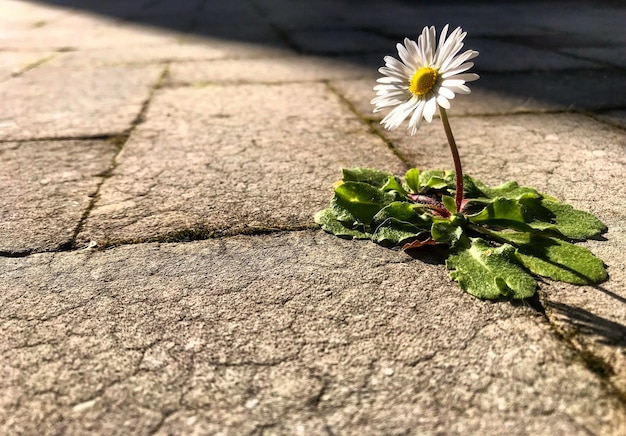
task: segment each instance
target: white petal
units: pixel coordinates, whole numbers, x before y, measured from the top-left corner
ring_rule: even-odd
[[[444,79],[453,76],[460,74],[466,71],[474,66],[475,65],[471,62],[467,62],[456,68],[448,70],[442,73],[442,76]]]
[[[430,26],[427,41],[427,46],[425,47],[426,59],[426,64],[433,65],[434,58],[436,50],[436,30],[434,26]]]
[[[415,109],[409,121],[408,126],[411,130],[411,135],[414,135],[422,123],[424,107],[425,107],[424,101],[420,101],[420,103]]]
[[[407,66],[411,67],[413,70],[417,70],[420,65],[421,67],[424,63],[424,59],[420,56],[420,51],[416,42],[407,38],[406,37],[405,42],[407,50],[408,51],[413,62],[413,63]]]
[[[444,108],[445,109],[449,109],[450,107],[450,103],[447,98],[442,95],[439,95],[436,100],[438,105]]]
[[[378,70],[383,69],[389,69],[398,73],[402,74],[406,76],[410,76],[413,72],[412,70],[405,65],[400,61],[392,57],[386,57],[386,63],[385,67],[382,67]]]
[[[466,81],[462,80],[457,80],[454,78],[450,79],[446,79],[442,81],[441,85],[442,87],[446,87],[464,85]]]
[[[377,83],[382,84],[379,86],[390,86],[399,84],[403,83],[407,83],[407,80],[402,78],[396,77],[387,76],[377,79]]]
[[[453,58],[449,58],[448,60],[443,63],[441,69],[445,71],[451,70],[456,68],[465,62],[476,57],[478,54],[478,52],[472,50],[468,50],[463,53]]]
[[[437,105],[436,98],[433,97],[426,101],[426,102],[423,115],[425,120],[430,123],[431,122],[434,115],[435,114]]]
[[[452,59],[457,52],[463,47],[462,41],[465,35],[460,27],[457,27],[450,35],[443,45],[439,51],[437,55],[437,65],[443,68],[444,65]]]
[[[466,86],[462,84],[458,85],[452,85],[448,86],[446,85],[447,88],[456,94],[470,94],[471,90]]]
[[[393,96],[386,95],[382,96],[378,96],[371,100],[369,103],[381,108],[385,107],[394,106],[406,101],[406,98],[402,98],[405,97],[401,95],[399,96]]]
[[[396,46],[400,58],[405,65],[407,65],[411,62],[409,60],[410,56],[409,53],[404,45],[400,43],[399,42]]]
[[[438,91],[440,95],[448,99],[454,99],[455,95],[451,90],[443,86],[441,86]]]
[[[450,80],[461,80],[465,82],[469,82],[474,81],[480,78],[481,77],[477,74],[473,73],[467,73],[463,74],[458,74],[454,75],[451,77],[443,77],[443,74],[442,76],[445,80],[443,81]]]
[[[424,27],[421,34],[418,38],[418,51],[422,60],[423,60],[424,64],[429,64],[429,59],[427,55],[427,51],[429,31],[429,27]]]
[[[437,48],[437,52],[438,54],[441,50],[446,40],[447,33],[449,26],[449,24],[446,24],[443,28],[440,35],[439,43]]]
[[[395,108],[386,116],[385,116],[381,122],[390,130],[394,129],[399,126],[419,103],[418,99],[414,97],[408,101],[400,105]]]
[[[388,77],[396,79],[397,81],[406,82],[408,83],[409,79],[410,78],[406,76],[406,74],[388,69],[385,67],[381,67],[379,70],[380,73],[384,75],[384,77]],[[382,83],[387,83],[385,82],[389,79],[384,79],[386,80],[382,82],[378,79],[377,82]]]

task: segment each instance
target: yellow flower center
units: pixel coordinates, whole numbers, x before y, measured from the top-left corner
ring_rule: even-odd
[[[438,71],[430,66],[425,66],[418,69],[413,75],[410,80],[409,85],[409,91],[414,95],[419,97],[425,95],[432,89],[436,82],[438,77]]]

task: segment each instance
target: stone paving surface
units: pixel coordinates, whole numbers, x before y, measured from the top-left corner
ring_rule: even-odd
[[[626,434],[626,189],[623,185],[626,142],[625,6],[616,1],[442,2],[318,0],[148,1],[0,0],[0,389],[0,434],[520,434]],[[403,36],[416,37],[422,26],[448,23],[470,32],[466,46],[480,50],[475,69],[482,77],[471,86],[473,93],[453,100],[451,120],[466,171],[492,185],[515,179],[598,215],[609,227],[602,239],[584,244],[607,263],[610,280],[595,287],[541,281],[537,299],[519,304],[477,301],[449,281],[441,252],[421,253],[414,257],[367,242],[341,240],[318,230],[311,216],[327,204],[341,167],[371,166],[402,174],[408,167],[449,168],[452,162],[439,121],[424,125],[415,137],[381,129],[369,103],[378,67]]]

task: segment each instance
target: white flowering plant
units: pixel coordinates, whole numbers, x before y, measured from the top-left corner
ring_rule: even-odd
[[[437,41],[435,27],[425,27],[416,42],[407,38],[397,45],[399,60],[388,55],[384,58],[385,66],[378,69],[382,75],[374,89],[378,95],[372,100],[375,112],[392,108],[381,122],[386,129],[395,129],[408,119],[409,135],[415,135],[423,120],[431,122],[438,108],[449,145],[455,170],[421,170],[412,167],[402,178],[381,170],[362,168],[344,169],[341,181],[337,182],[330,206],[315,215],[315,221],[326,231],[345,238],[368,239],[385,246],[402,246],[406,251],[434,245],[445,245],[450,247],[446,265],[451,271],[450,275],[466,292],[483,299],[524,299],[534,296],[537,285],[534,275],[575,284],[589,284],[601,282],[607,278],[604,263],[587,249],[574,243],[599,236],[607,228],[598,218],[584,211],[578,210],[532,188],[510,182],[491,188],[473,178],[463,174],[459,155],[446,112],[456,94],[469,94],[470,90],[466,83],[479,79],[477,74],[467,72],[478,52],[471,50],[460,53],[466,33],[459,27],[448,35],[446,25]]]

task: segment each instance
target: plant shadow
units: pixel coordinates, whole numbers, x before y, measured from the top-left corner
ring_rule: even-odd
[[[555,302],[547,302],[545,307],[554,313],[563,321],[569,325],[576,334],[585,336],[594,337],[596,342],[605,345],[623,348],[622,353],[626,355],[626,326],[617,322],[601,317],[587,310],[571,305]]]
[[[422,248],[416,248],[405,250],[403,251],[412,258],[431,265],[445,265],[446,260],[449,255],[449,251],[448,247],[440,244],[438,245],[429,245]]]

